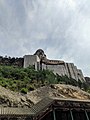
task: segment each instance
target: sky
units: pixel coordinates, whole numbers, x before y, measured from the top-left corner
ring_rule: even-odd
[[[64,60],[66,62],[73,63],[79,68],[83,71],[84,76],[90,76],[90,0],[0,0],[0,56],[1,56],[22,57],[27,54],[33,54],[38,49],[44,49],[46,56],[47,54],[47,58],[52,59]]]

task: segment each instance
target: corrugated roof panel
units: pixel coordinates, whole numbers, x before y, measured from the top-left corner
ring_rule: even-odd
[[[41,111],[41,110],[45,108],[51,104],[52,104],[52,103],[54,100],[50,98],[47,97],[47,98],[42,99],[42,100],[32,107],[31,111],[32,111],[36,114]]]
[[[23,108],[14,108],[4,107],[6,108],[1,107],[0,110],[0,115],[31,115],[35,113],[32,113],[32,112],[30,108],[27,109]]]
[[[32,116],[39,114],[39,113],[44,111],[45,110],[51,105],[52,105],[54,101],[66,102],[67,101],[71,103],[71,102],[80,103],[81,102],[82,103],[89,104],[88,106],[90,107],[90,100],[83,100],[69,99],[55,98],[47,98],[49,97],[42,99],[41,101],[36,104],[31,108],[15,108],[3,107],[5,108],[1,107],[0,108],[0,115],[31,115],[29,116],[34,115]]]

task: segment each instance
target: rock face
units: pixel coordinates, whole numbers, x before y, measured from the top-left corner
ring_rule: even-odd
[[[11,91],[0,86],[0,105],[2,106],[15,107],[30,107],[33,103],[30,101],[26,100],[26,97],[22,95],[18,94],[20,93],[16,93],[12,91]]]
[[[29,99],[29,101],[33,101],[34,105],[36,103],[45,97],[53,97],[68,98],[78,99],[85,100],[90,99],[90,94],[84,91],[83,91],[77,87],[71,86],[72,85],[58,84],[53,84],[55,85],[45,86],[31,92],[26,95],[27,99]]]
[[[12,57],[14,58],[8,57],[4,57],[0,56],[0,65],[9,65],[9,66],[13,65],[14,66],[23,67],[24,58],[16,58]]]
[[[68,98],[79,99],[86,100],[90,99],[90,94],[87,93],[83,91],[76,87],[70,85],[58,84],[54,84],[56,85],[45,86],[37,89],[33,91],[26,94],[27,95],[22,95],[19,93],[15,93],[11,91],[0,86],[0,106],[9,107],[30,107],[34,104],[35,104],[41,100],[42,99],[46,97],[53,97]]]

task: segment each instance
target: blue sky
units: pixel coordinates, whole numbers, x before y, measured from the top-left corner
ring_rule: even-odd
[[[25,55],[26,54],[33,54],[38,48],[42,48],[45,52],[48,58],[53,59],[59,59],[63,60],[67,62],[72,62],[80,68],[83,72],[85,76],[90,76],[90,1],[88,0],[0,0],[0,55],[3,56],[7,55],[8,56],[21,56],[21,57]]]

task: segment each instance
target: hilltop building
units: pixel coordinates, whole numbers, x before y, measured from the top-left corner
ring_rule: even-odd
[[[81,70],[80,69],[76,69],[78,68],[72,63],[67,63],[63,61],[59,60],[51,60],[47,59],[47,58],[43,50],[42,49],[38,49],[35,53],[34,55],[25,55],[24,58],[24,68],[29,67],[27,66],[32,65],[34,66],[36,70],[40,70],[41,68],[41,70],[46,69],[52,70],[55,74],[59,74],[61,76],[67,75],[67,76],[72,78],[78,81],[79,80],[83,82],[84,80],[85,82],[85,79]]]
[[[5,65],[14,66],[23,67],[25,68],[29,66],[29,65],[33,65],[34,66],[36,70],[40,70],[47,69],[52,70],[55,74],[59,74],[61,76],[67,75],[67,76],[72,78],[78,81],[79,80],[83,82],[84,80],[85,82],[85,79],[81,70],[80,69],[76,69],[78,68],[72,63],[67,63],[63,61],[59,60],[51,60],[47,58],[43,50],[42,49],[38,49],[35,53],[34,55],[25,55],[24,57],[18,58],[4,57],[0,56],[0,65]]]

